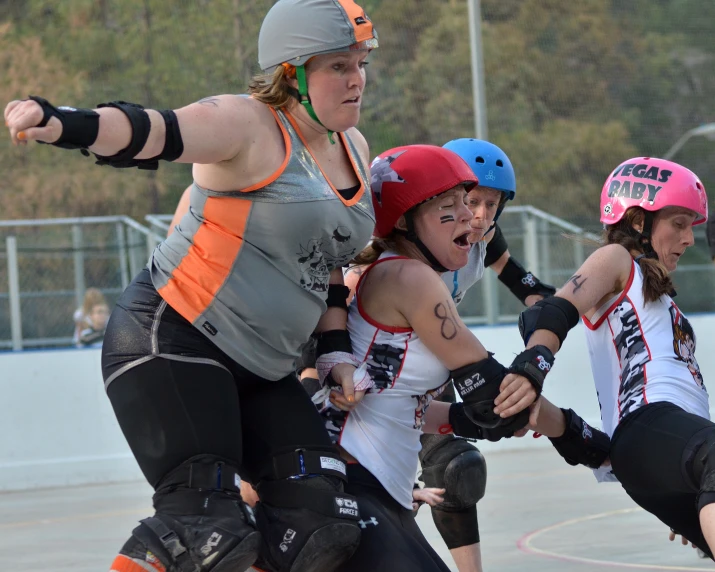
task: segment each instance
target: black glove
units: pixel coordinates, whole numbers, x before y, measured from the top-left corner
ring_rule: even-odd
[[[449,422],[455,435],[471,439],[475,439],[488,440],[494,442],[498,441],[503,438],[509,438],[513,436],[514,432],[526,426],[528,422],[530,412],[528,408],[511,417],[503,419],[504,423],[494,428],[486,428],[475,424],[468,417],[463,403],[452,403],[449,409]]]
[[[554,447],[567,463],[574,466],[580,464],[587,466],[594,469],[600,467],[609,456],[610,446],[610,438],[603,432],[591,427],[571,409],[561,409],[566,419],[566,430],[562,436],[555,438],[549,438]]]

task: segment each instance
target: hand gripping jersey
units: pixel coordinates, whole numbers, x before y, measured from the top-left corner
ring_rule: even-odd
[[[271,177],[251,187],[233,192],[217,192],[193,185],[190,196],[190,209],[173,233],[155,249],[148,264],[153,283],[164,300],[234,360],[257,375],[272,380],[280,379],[291,372],[300,347],[306,342],[325,310],[330,271],[344,265],[368,243],[375,221],[369,192],[369,176],[350,137],[340,132],[340,141],[347,151],[361,187],[351,200],[344,200],[325,176],[299,131],[293,117],[287,112],[271,109],[283,134],[286,153],[283,163]]]
[[[360,299],[360,286],[372,267],[376,264],[402,257],[389,253],[383,253],[378,261],[369,267],[361,277],[356,288],[356,294],[349,309],[348,326],[355,356],[366,362],[375,385],[354,410],[347,414],[343,424],[339,444],[378,479],[391,496],[405,508],[412,509],[412,492],[418,469],[418,454],[421,448],[420,437],[425,413],[431,401],[443,391],[449,381],[449,370],[429,351],[411,328],[400,328],[383,325],[370,318],[363,310]]]
[[[664,295],[656,301],[645,304],[642,293],[642,271],[634,260],[625,289],[601,306],[590,320],[584,318],[592,370],[601,409],[603,431],[611,436],[620,421],[629,413],[648,403],[666,401],[674,404],[693,414],[709,419],[709,399],[695,356],[696,337],[692,327],[670,296]]]

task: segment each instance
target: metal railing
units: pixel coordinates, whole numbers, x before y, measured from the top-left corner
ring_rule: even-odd
[[[97,287],[108,298],[108,302],[117,297],[146,263],[150,254],[164,236],[125,216],[103,216],[53,219],[0,221],[0,241],[4,242],[4,252],[0,252],[0,258],[5,258],[6,264],[0,266],[0,348],[18,350],[25,348],[67,345],[72,343],[72,313],[82,305],[87,286]],[[3,292],[2,284],[7,284],[7,291]]]
[[[73,314],[81,305],[87,287],[99,288],[110,306],[144,265],[155,247],[166,235],[172,215],[146,215],[146,226],[126,216],[0,221],[0,256],[5,262],[0,261],[0,350],[65,346],[73,344]],[[557,287],[565,283],[598,244],[598,235],[530,206],[505,208],[499,222],[513,256],[543,281]],[[715,267],[711,263],[704,236],[704,224],[696,227],[696,246],[688,250],[674,277],[679,295],[677,302],[684,312],[715,311]],[[524,306],[497,279],[495,273],[488,270],[480,284],[469,290],[460,306],[460,312],[469,325],[514,323]]]

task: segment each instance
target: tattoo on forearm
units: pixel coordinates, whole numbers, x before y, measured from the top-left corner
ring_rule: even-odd
[[[578,291],[583,285],[587,279],[588,278],[583,278],[580,282],[578,281],[581,277],[581,275],[573,275],[569,280],[570,283],[571,281],[574,285],[573,291],[574,293]]]
[[[450,222],[452,222],[455,220],[453,216],[451,215],[444,215],[440,217],[440,220],[442,224]]]
[[[451,340],[455,338],[458,332],[461,327],[453,305],[450,300],[443,303],[441,302],[435,306],[434,311],[435,316],[440,320],[440,331],[443,338],[447,340]]]
[[[208,105],[216,107],[218,107],[218,101],[219,101],[217,97],[207,97],[198,101],[198,103],[204,105]]]

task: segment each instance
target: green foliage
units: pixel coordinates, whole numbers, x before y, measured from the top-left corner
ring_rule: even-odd
[[[593,219],[602,181],[618,162],[632,155],[662,155],[686,130],[715,120],[712,102],[715,82],[715,2],[707,0],[481,0],[489,137],[509,153],[518,172],[518,203],[531,203],[566,218]],[[4,79],[0,92],[3,102],[37,92],[60,104],[90,105],[119,98],[156,107],[179,107],[211,94],[243,92],[257,67],[257,38],[260,22],[273,0],[32,0],[0,2],[0,70]],[[364,5],[380,33],[380,47],[371,57],[361,126],[374,155],[392,146],[416,142],[442,144],[451,138],[474,135],[469,27],[467,0],[364,0]],[[0,143],[0,167],[5,175],[0,186],[0,218],[124,213],[139,216],[151,211],[171,212],[191,176],[189,166],[164,164],[157,173],[97,169],[88,158],[50,148],[12,149],[5,138]],[[675,158],[698,172],[707,187],[715,188],[713,141],[693,139]]]

